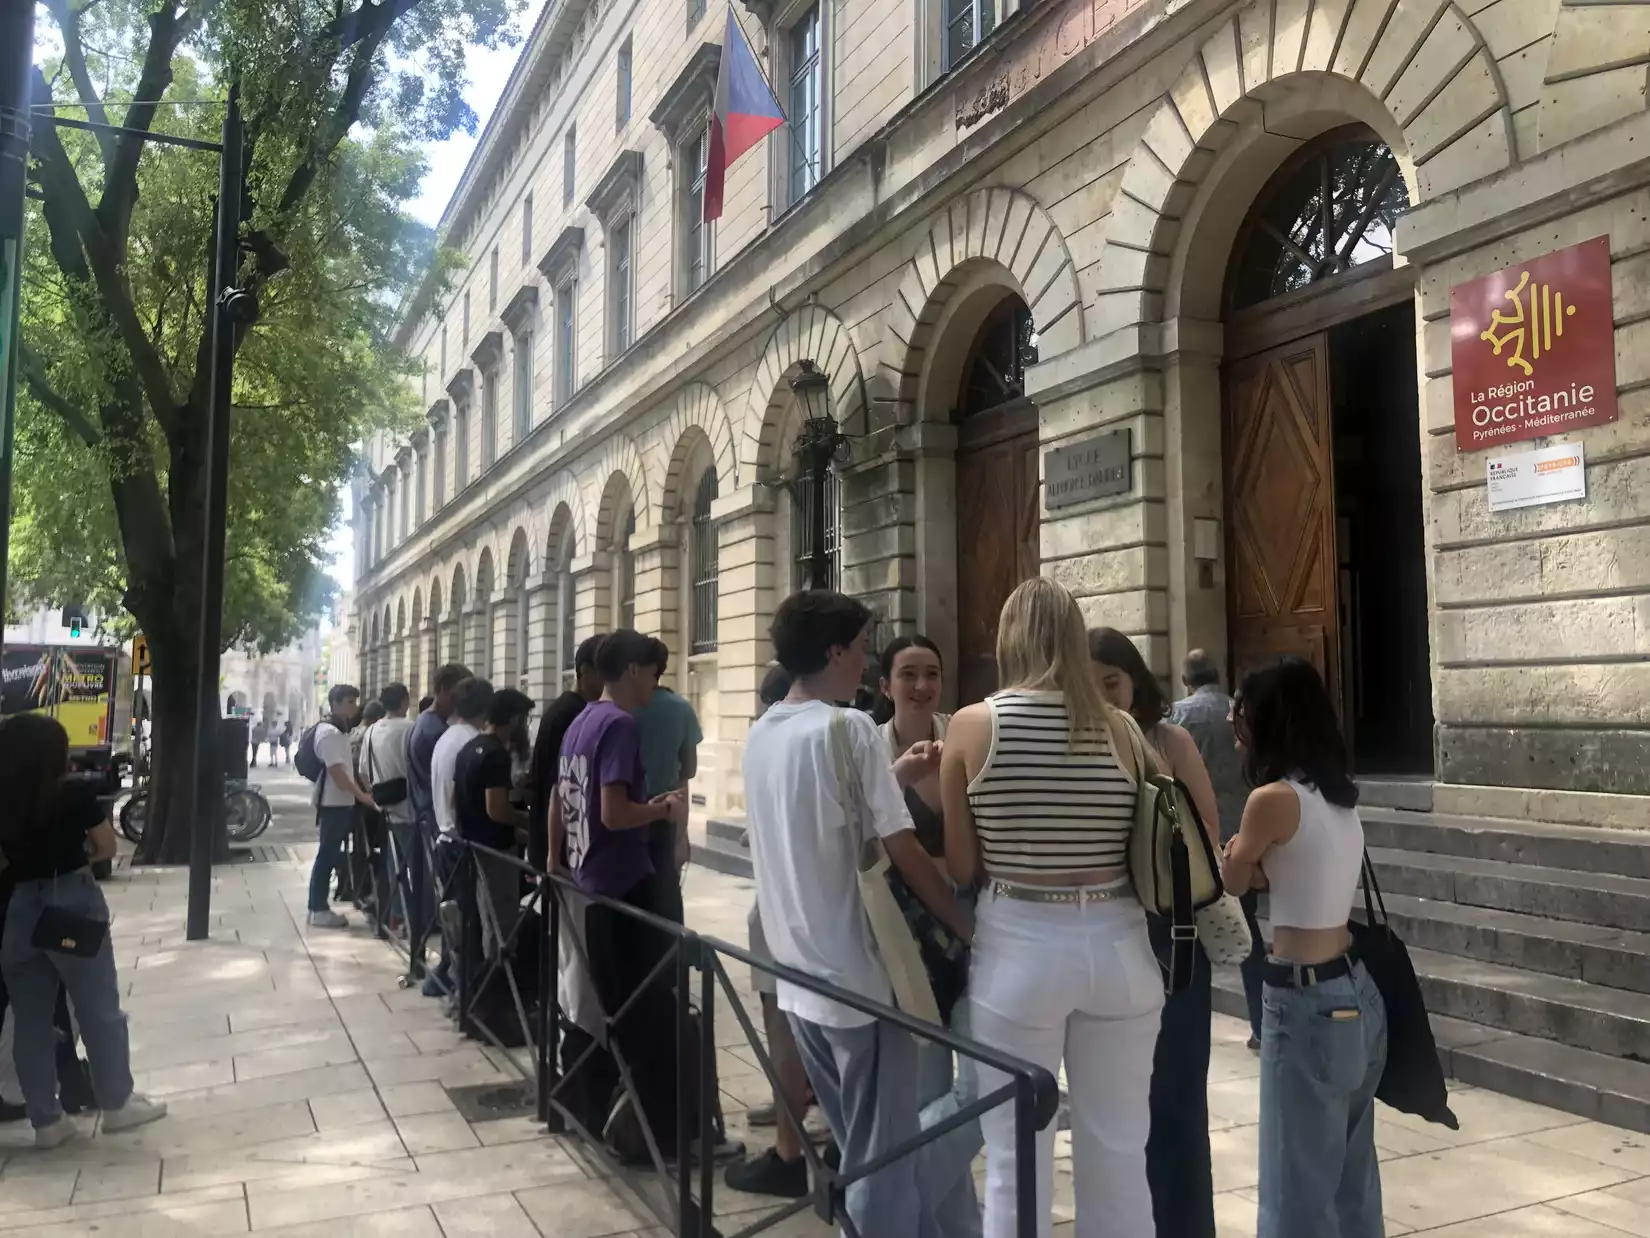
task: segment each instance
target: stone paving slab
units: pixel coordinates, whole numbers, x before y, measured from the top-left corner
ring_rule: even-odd
[[[280,1238],[666,1238],[648,1211],[586,1151],[523,1117],[469,1124],[454,1106],[446,1088],[511,1080],[510,1059],[458,1036],[435,1003],[398,987],[398,958],[363,929],[313,933],[302,923],[308,864],[314,850],[294,777],[260,771],[282,810],[266,841],[293,860],[222,867],[214,875],[213,938],[200,944],[184,941],[185,872],[120,868],[105,888],[115,913],[114,938],[140,1084],[169,1099],[173,1114],[153,1126],[45,1154],[30,1149],[27,1126],[0,1127],[0,1238],[189,1238],[250,1233]],[[1650,1238],[1650,1138],[1484,1091],[1467,1088],[1454,1093],[1463,1129],[1456,1133],[1384,1110],[1377,1125],[1390,1234],[1424,1233],[1444,1238]],[[1250,1238],[1255,1232],[1255,1125],[1258,1115],[1258,1061],[1244,1049],[1242,1024],[1217,1016],[1209,1095],[1220,1238]],[[744,1130],[743,1109],[766,1098],[767,1087],[734,1016],[720,1009],[716,1023],[724,1107],[734,1134],[757,1146],[762,1136]],[[703,932],[743,945],[750,882],[695,869],[686,887],[689,918]],[[1072,1238],[1070,1143],[1057,1138],[1056,1236]],[[718,1189],[717,1214],[742,1226],[773,1210],[774,1202]],[[826,1228],[806,1214],[773,1229],[778,1238],[821,1238]],[[729,976],[754,1015],[745,968],[733,965]]]

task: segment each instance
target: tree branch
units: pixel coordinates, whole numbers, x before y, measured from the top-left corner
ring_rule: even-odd
[[[276,216],[286,216],[303,199],[324,165],[328,162],[356,122],[372,79],[374,61],[395,20],[412,5],[408,0],[385,0],[382,4],[365,6],[340,20],[354,23],[351,27],[354,48],[343,92],[333,113],[319,125],[304,158],[294,170],[280,199]]]
[[[151,35],[133,97],[136,101],[127,108],[122,127],[136,132],[119,134],[114,140],[112,156],[106,160],[104,191],[97,211],[100,224],[119,246],[124,246],[137,196],[137,168],[147,134],[161,99],[173,81],[172,61],[178,46],[191,30],[186,21],[180,21],[175,2],[168,0],[148,19]]]
[[[42,125],[35,129],[31,149],[37,160],[44,197],[42,208],[51,234],[54,257],[70,280],[95,287],[104,315],[115,328],[130,357],[135,372],[162,428],[170,435],[177,429],[177,405],[163,360],[145,332],[134,305],[120,252],[100,225],[54,126]],[[34,69],[34,97],[37,102],[51,103],[51,92],[38,68]]]
[[[34,399],[44,407],[56,413],[76,436],[88,446],[95,446],[102,435],[83,410],[56,391],[38,358],[30,347],[20,341],[18,348],[22,374]]]
[[[90,121],[106,125],[110,123],[107,110],[104,106],[89,73],[81,37],[78,12],[74,7],[74,0],[46,0],[46,6],[53,17],[63,39],[65,52],[65,63]],[[114,135],[97,130],[95,136],[101,150],[105,168],[109,165],[114,152]]]

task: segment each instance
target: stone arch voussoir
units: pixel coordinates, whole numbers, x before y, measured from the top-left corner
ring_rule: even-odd
[[[1031,196],[1013,187],[994,187],[973,192],[939,213],[917,244],[887,317],[887,346],[879,364],[879,377],[895,395],[903,422],[913,407],[931,332],[962,273],[980,262],[991,262],[1002,269],[1030,309],[1039,334],[1039,350],[1044,360],[1080,345],[1086,337],[1081,291],[1067,241],[1048,214]]]
[[[837,423],[847,428],[862,428],[867,414],[865,384],[858,350],[850,331],[836,314],[820,304],[806,304],[788,314],[768,338],[750,389],[738,458],[747,472],[739,477],[742,485],[758,479],[766,471],[774,470],[780,414],[788,406],[787,384],[803,361],[812,361],[828,378]]]
[[[1407,180],[1412,203],[1428,199],[1502,170],[1515,162],[1515,148],[1506,88],[1485,42],[1456,0],[1406,0],[1401,20],[1391,20],[1399,0],[1344,0],[1307,6],[1284,0],[1254,0],[1212,32],[1161,101],[1138,141],[1119,185],[1094,286],[1096,334],[1161,319],[1171,257],[1180,241],[1181,222],[1202,180],[1224,148],[1246,126],[1262,126],[1270,137],[1304,142],[1330,126],[1329,113],[1366,121],[1391,145]]]

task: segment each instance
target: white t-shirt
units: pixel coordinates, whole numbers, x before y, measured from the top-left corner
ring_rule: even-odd
[[[866,922],[858,886],[858,857],[866,835],[850,831],[849,790],[840,786],[829,740],[833,708],[822,702],[774,705],[752,726],[745,745],[743,770],[750,842],[763,929],[775,960],[881,1003],[892,1002],[891,986]],[[847,731],[858,773],[863,830],[882,839],[913,828],[882,735],[867,713],[845,710]],[[842,1028],[868,1025],[873,1018],[780,980],[777,999],[782,1009],[814,1024]]]
[[[317,785],[315,802],[321,807],[350,807],[356,804],[356,798],[347,790],[338,786],[332,774],[332,766],[341,765],[347,773],[352,772],[353,764],[348,736],[329,721],[321,721],[317,727],[314,740],[314,751],[324,767]]]
[[[374,784],[407,777],[409,762],[409,741],[413,723],[411,718],[384,717],[368,729],[363,740],[360,762],[360,775],[369,794]],[[408,823],[411,819],[410,799],[383,809],[386,817],[398,823]]]
[[[458,831],[453,797],[456,760],[463,747],[480,733],[477,728],[455,717],[437,741],[431,760],[431,788],[433,807],[440,835],[444,839],[454,837]]]

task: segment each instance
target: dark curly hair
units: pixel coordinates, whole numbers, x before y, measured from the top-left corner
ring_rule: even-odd
[[[1234,716],[1243,730],[1245,777],[1255,787],[1293,777],[1314,787],[1330,802],[1344,808],[1356,807],[1360,792],[1351,775],[1348,752],[1330,695],[1317,669],[1306,660],[1290,654],[1245,673],[1234,706]]]

